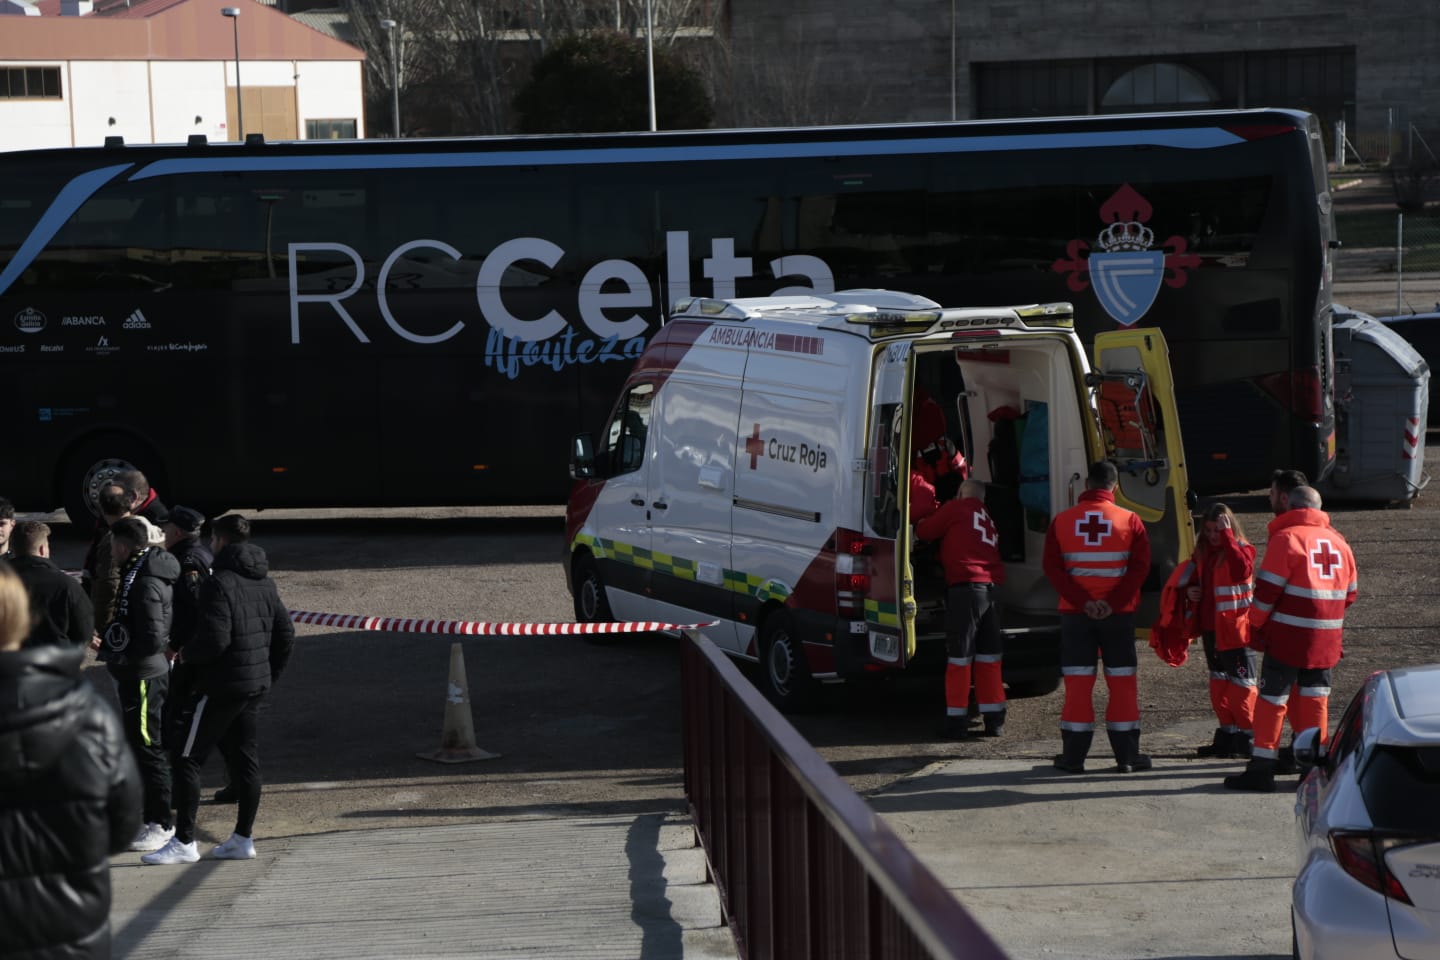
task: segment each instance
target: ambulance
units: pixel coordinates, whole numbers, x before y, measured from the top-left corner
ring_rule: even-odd
[[[636,362],[600,437],[575,436],[569,462],[573,481],[566,516],[566,567],[577,620],[710,622],[704,633],[733,657],[756,663],[759,686],[781,710],[802,709],[813,701],[818,685],[944,664],[943,577],[933,545],[917,544],[909,520],[909,474],[916,461],[911,425],[918,400],[936,400],[945,414],[945,441],[966,457],[973,476],[987,483],[986,503],[1007,569],[1002,595],[1006,681],[1013,696],[1049,692],[1059,683],[1058,599],[1041,569],[1044,540],[1051,516],[1077,502],[1089,462],[1106,457],[1119,467],[1118,502],[1139,514],[1147,526],[1154,556],[1145,589],[1156,596],[1170,571],[1194,546],[1185,466],[1165,340],[1158,329],[1120,329],[1096,337],[1094,366],[1088,362],[1067,303],[994,308],[945,308],[923,297],[893,291],[853,290],[814,296],[682,300]]]

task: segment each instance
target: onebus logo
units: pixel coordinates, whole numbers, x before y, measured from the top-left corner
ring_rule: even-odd
[[[513,379],[521,367],[544,366],[557,371],[569,365],[633,359],[643,350],[648,321],[637,311],[655,308],[655,288],[661,288],[664,302],[690,297],[691,239],[687,230],[666,233],[665,276],[656,287],[638,264],[618,259],[604,260],[590,267],[580,282],[572,317],[553,309],[536,318],[516,316],[502,294],[502,281],[520,274],[538,278],[555,269],[567,251],[549,240],[525,236],[500,243],[480,263],[474,285],[478,316],[489,325],[485,361]],[[291,344],[301,343],[301,304],[326,304],[361,344],[371,341],[344,303],[366,287],[365,262],[355,248],[340,242],[289,243]],[[391,272],[403,273],[410,262],[427,261],[428,269],[436,269],[434,250],[463,267],[463,253],[442,240],[420,239],[400,244],[387,255],[374,280],[374,296],[379,313],[394,334],[414,344],[438,344],[455,338],[468,324],[460,318],[439,333],[421,333],[406,326],[391,308]],[[822,259],[807,254],[776,257],[764,265],[777,282],[792,279],[801,283],[771,291],[775,295],[814,295],[834,292],[834,273]],[[735,297],[737,281],[763,272],[750,257],[736,255],[734,238],[711,238],[709,255],[700,262],[717,298]],[[353,271],[341,268],[323,273],[326,292],[302,292],[301,260],[307,254],[339,254],[352,263]]]
[[[15,316],[14,323],[17,329],[25,333],[35,333],[44,329],[47,323],[46,315],[37,310],[27,307]]]

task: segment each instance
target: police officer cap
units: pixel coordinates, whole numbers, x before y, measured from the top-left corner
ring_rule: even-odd
[[[170,510],[168,522],[173,524],[182,531],[188,534],[194,534],[200,531],[205,519],[199,511],[183,506],[176,506]]]

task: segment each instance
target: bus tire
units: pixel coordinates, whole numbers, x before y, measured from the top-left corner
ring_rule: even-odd
[[[85,438],[65,457],[60,476],[60,501],[73,526],[88,531],[99,514],[96,499],[100,489],[120,471],[133,468],[142,471],[152,486],[163,491],[165,480],[161,462],[146,443],[131,435],[122,433],[104,433]]]
[[[599,575],[597,566],[592,556],[586,551],[576,555],[572,569],[572,585],[574,612],[577,621],[583,623],[596,623],[613,622],[614,618],[609,606],[603,582]],[[614,634],[585,634],[586,640],[592,643],[606,643],[613,639]]]
[[[795,629],[793,618],[784,609],[777,609],[766,617],[761,627],[759,676],[761,690],[776,708],[787,713],[803,712],[813,706],[818,687],[811,674],[800,638]]]

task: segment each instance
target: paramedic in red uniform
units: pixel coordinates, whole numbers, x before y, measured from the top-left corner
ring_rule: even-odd
[[[1065,693],[1061,716],[1062,753],[1055,758],[1054,767],[1068,773],[1081,773],[1092,742],[1094,726],[1093,690],[1096,678],[1097,651],[1103,663],[1109,698],[1106,714],[1107,731],[1119,773],[1150,769],[1151,759],[1139,751],[1140,726],[1136,677],[1137,662],[1133,614],[1150,565],[1150,546],[1141,518],[1114,503],[1118,474],[1114,464],[1101,460],[1090,465],[1085,489],[1076,504],[1055,517],[1046,536],[1043,568],[1058,594],[1061,617],[1061,664]]]
[[[1002,735],[1007,707],[1001,675],[1003,648],[1000,624],[999,589],[1006,573],[997,546],[996,527],[984,507],[984,484],[969,478],[962,483],[958,497],[948,501],[917,525],[916,534],[922,540],[941,540],[940,552],[947,585],[946,606],[947,666],[945,676],[946,716],[941,734],[950,739],[966,739],[972,671],[977,699],[986,737]]]
[[[1251,756],[1254,706],[1257,696],[1258,680],[1256,652],[1249,646],[1249,610],[1251,605],[1255,550],[1247,541],[1236,517],[1225,503],[1215,503],[1205,510],[1202,533],[1193,555],[1194,568],[1199,574],[1186,587],[1187,599],[1196,606],[1209,675],[1209,694],[1218,725],[1211,743],[1197,748],[1197,756],[1223,758]]]
[[[1288,509],[1270,522],[1266,554],[1257,578],[1249,620],[1259,648],[1265,652],[1255,713],[1253,755],[1244,772],[1224,779],[1226,788],[1272,793],[1282,730],[1288,710],[1292,732],[1318,727],[1322,744],[1328,739],[1328,700],[1331,670],[1341,658],[1344,614],[1357,595],[1357,577],[1353,554],[1345,539],[1332,528],[1318,492],[1309,486],[1297,486],[1288,495]]]
[[[955,449],[947,434],[946,420],[941,405],[922,390],[917,390],[915,397],[916,407],[912,429],[912,448],[915,452],[910,477],[910,522],[916,523],[935,512],[941,504],[953,498],[962,480],[970,474],[964,455]]]

